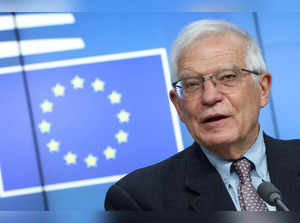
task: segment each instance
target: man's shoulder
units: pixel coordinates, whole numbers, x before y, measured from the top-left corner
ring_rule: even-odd
[[[300,167],[299,156],[300,158],[300,140],[298,139],[276,139],[271,137],[264,134],[264,138],[266,147],[266,152],[268,156],[272,156],[270,158],[280,161],[288,162],[291,166],[292,165]]]
[[[195,155],[197,144],[193,144],[193,145],[163,161],[153,165],[136,170],[130,173],[111,186],[106,195],[105,206],[106,210],[157,210],[164,209],[164,201],[166,199],[167,194],[172,194],[171,191],[181,191],[184,181],[184,177],[187,161],[193,159]]]
[[[300,139],[277,139],[267,135],[268,134],[264,134],[264,140],[266,145],[276,149],[284,149],[293,152],[299,152],[300,150]]]
[[[117,184],[121,185],[125,185],[129,186],[130,184],[134,184],[142,182],[145,183],[145,182],[149,183],[144,185],[147,185],[158,182],[158,180],[164,180],[166,176],[167,175],[171,172],[176,171],[176,169],[184,169],[187,160],[189,160],[189,158],[195,155],[193,154],[196,146],[197,145],[193,144],[182,151],[156,164],[139,169],[136,170],[130,173],[120,180]],[[136,178],[140,180],[137,182]]]

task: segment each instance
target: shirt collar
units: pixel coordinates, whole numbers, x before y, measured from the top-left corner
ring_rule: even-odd
[[[256,140],[252,146],[250,148],[244,155],[244,157],[245,157],[253,163],[255,167],[255,169],[259,177],[266,180],[267,174],[266,152],[266,150],[264,142],[262,129],[260,128],[258,136]],[[215,154],[214,154],[207,149],[202,146],[200,146],[202,150],[210,162],[217,170],[221,176],[224,182],[227,182],[229,179],[231,172],[230,173],[231,168],[232,160],[227,160],[220,157]]]
[[[263,135],[263,131],[260,129],[257,139],[253,145],[244,155],[244,157],[245,157],[253,163],[255,167],[255,169],[259,177],[263,179],[266,179],[267,173],[266,153],[266,149],[265,147]]]

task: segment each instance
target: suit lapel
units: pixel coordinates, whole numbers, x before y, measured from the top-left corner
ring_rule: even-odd
[[[190,202],[190,207],[197,212],[202,213],[208,213],[213,211],[230,210],[235,210],[235,208],[231,198],[225,186],[223,181],[215,168],[211,164],[208,160],[205,155],[200,148],[198,144],[195,143],[191,146],[194,151],[194,155],[188,160],[186,160],[186,167],[185,188],[196,195]]]

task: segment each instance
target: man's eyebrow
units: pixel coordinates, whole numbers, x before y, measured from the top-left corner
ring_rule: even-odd
[[[239,67],[234,64],[230,66],[226,66],[214,72],[208,73],[209,74],[202,73],[193,69],[189,68],[185,70],[189,70],[186,72],[181,72],[179,76],[183,77],[179,79],[181,79],[185,78],[194,77],[204,76],[215,73],[218,71],[223,70],[228,70],[233,69]]]
[[[178,79],[180,79],[193,77],[197,77],[205,75],[205,74],[200,72],[196,70],[191,68],[186,68],[188,69],[181,69],[183,70],[187,70],[185,71],[184,71],[178,74],[181,74],[178,76],[182,77]]]
[[[199,77],[204,75],[201,73],[196,73],[198,74],[192,73],[183,73],[179,76],[182,77],[178,79],[180,80],[190,78],[194,78]]]

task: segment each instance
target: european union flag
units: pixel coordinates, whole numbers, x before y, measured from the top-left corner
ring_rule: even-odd
[[[179,136],[178,121],[171,108],[167,93],[171,86],[168,72],[166,54],[164,49],[153,50],[97,57],[85,58],[25,66],[34,119],[35,130],[37,138],[43,176],[45,183],[46,189],[57,189],[97,183],[114,181],[121,176],[139,168],[156,163],[174,154],[181,149],[181,140]],[[24,170],[32,167],[24,165],[20,168]],[[19,157],[26,156],[20,149]]]

